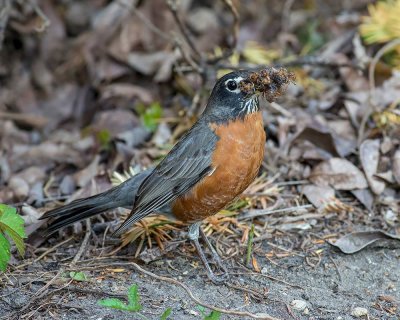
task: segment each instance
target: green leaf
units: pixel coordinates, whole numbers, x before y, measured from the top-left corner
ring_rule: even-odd
[[[221,313],[218,311],[213,310],[209,315],[205,316],[203,320],[219,320],[221,316]]]
[[[128,304],[125,303],[119,299],[115,298],[111,298],[99,300],[98,303],[99,305],[110,308],[117,309],[125,311],[135,312],[139,311],[143,308],[140,304],[140,298],[138,293],[138,289],[137,285],[133,285],[129,288],[128,293]]]
[[[140,298],[138,292],[138,286],[135,284],[130,287],[128,293],[128,298],[129,306],[135,310],[133,311],[139,311],[143,308],[142,307],[140,304]]]
[[[198,305],[197,304],[197,308],[203,317],[204,315],[205,317],[205,312],[206,310],[204,306]]]
[[[153,132],[157,129],[157,126],[161,117],[162,117],[162,109],[159,103],[158,102],[154,102],[149,106],[145,108],[145,107],[141,106],[138,108],[141,116],[141,119],[143,123],[146,128]]]
[[[69,273],[70,278],[76,281],[88,281],[88,279],[85,273],[83,272],[73,272],[73,271]]]
[[[109,130],[105,129],[98,131],[96,135],[96,136],[102,148],[108,149],[110,147],[110,143],[112,138],[112,136]]]
[[[160,320],[167,320],[167,319],[170,315],[172,311],[172,309],[171,308],[167,308],[162,315],[161,314]]]
[[[25,248],[23,241],[23,238],[26,238],[24,227],[24,220],[16,213],[16,209],[12,207],[2,204],[0,204],[0,232],[7,234],[14,241],[19,252],[22,256],[24,254]]]
[[[127,311],[130,311],[128,305],[124,303],[124,302],[117,298],[106,298],[108,299],[103,299],[98,301],[98,303],[101,307],[102,306],[115,309]]]
[[[10,259],[11,255],[10,251],[10,247],[11,247],[9,242],[0,232],[0,270],[4,272]]]

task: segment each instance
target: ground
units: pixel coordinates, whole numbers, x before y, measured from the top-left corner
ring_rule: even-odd
[[[216,286],[208,281],[201,264],[196,263],[197,258],[188,256],[180,250],[175,250],[162,259],[141,267],[155,274],[175,279],[185,284],[199,300],[210,305],[228,310],[247,311],[256,314],[266,313],[279,319],[354,319],[351,312],[357,307],[367,308],[369,319],[399,319],[400,283],[400,248],[379,246],[367,249],[353,255],[346,255],[324,243],[321,247],[324,251],[322,258],[316,264],[308,263],[301,254],[281,259],[277,264],[259,257],[259,264],[263,271],[259,274],[238,265],[240,258],[226,261],[232,274],[229,283],[238,285],[239,289],[224,285]],[[4,319],[32,318],[83,319],[140,319],[138,315],[102,307],[97,304],[98,300],[112,294],[124,295],[132,284],[138,284],[143,309],[141,313],[149,319],[157,319],[166,308],[172,308],[172,319],[201,319],[197,303],[191,299],[186,291],[179,286],[152,278],[134,269],[126,259],[111,258],[103,260],[87,257],[78,263],[76,270],[84,270],[89,279],[88,283],[58,279],[43,298],[36,302],[32,299],[34,295],[57,271],[57,266],[38,263],[30,266],[28,271],[21,276],[9,278],[10,286],[3,290],[0,306]],[[307,304],[306,309],[299,311],[292,304],[293,300],[302,300]],[[221,319],[245,319],[249,317],[222,314]],[[33,303],[25,312],[19,313],[17,308],[22,308]],[[268,244],[264,244],[265,250],[268,250]],[[246,287],[251,293],[245,291]]]

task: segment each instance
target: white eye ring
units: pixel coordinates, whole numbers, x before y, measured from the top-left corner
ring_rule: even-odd
[[[239,82],[244,79],[241,77],[236,77],[238,78],[229,79],[226,81],[225,82],[225,86],[228,91],[236,93],[240,93],[241,91],[239,87]],[[228,87],[232,84],[230,83],[235,83],[236,87],[234,89],[232,89]]]

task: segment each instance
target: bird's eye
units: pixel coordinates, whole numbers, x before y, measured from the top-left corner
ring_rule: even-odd
[[[231,91],[233,91],[237,89],[238,87],[237,83],[235,82],[237,81],[231,80],[229,81],[228,81],[226,85],[227,85],[227,88]]]

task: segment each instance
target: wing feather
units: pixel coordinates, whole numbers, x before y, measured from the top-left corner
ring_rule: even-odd
[[[164,159],[142,183],[136,197],[134,207],[129,216],[117,230],[115,234],[120,235],[136,222],[165,205],[173,201],[190,190],[199,181],[213,171],[212,164],[212,154],[218,138],[215,134],[206,124],[197,122],[192,128],[174,147]]]

